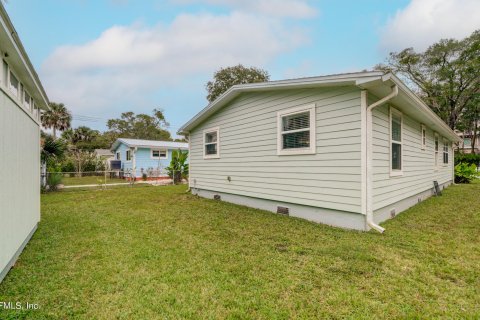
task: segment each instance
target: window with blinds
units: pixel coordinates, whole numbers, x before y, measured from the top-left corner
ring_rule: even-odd
[[[315,152],[315,129],[315,107],[309,106],[306,107],[293,109],[278,113],[279,133],[278,154],[290,154],[313,153]]]
[[[390,113],[390,124],[391,130],[390,134],[391,152],[391,175],[398,175],[402,173],[402,114],[395,109],[391,108]]]

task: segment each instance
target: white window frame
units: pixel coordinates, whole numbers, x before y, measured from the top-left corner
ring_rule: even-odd
[[[121,160],[121,152],[119,151],[117,151],[115,156],[115,160]]]
[[[439,142],[440,142],[438,133],[435,132],[434,135],[434,169],[437,170],[438,170],[439,165],[438,161],[439,155],[439,146],[440,146]]]
[[[443,138],[442,153],[442,165],[444,166],[448,166],[450,161],[449,142],[446,138]],[[445,153],[446,153],[448,158],[446,163],[444,160],[445,154]]]
[[[389,119],[389,147],[390,151],[389,154],[389,160],[390,176],[392,177],[399,176],[403,176],[404,163],[403,159],[404,157],[404,153],[403,142],[404,138],[403,131],[404,131],[403,124],[403,113],[398,110],[390,106]],[[392,169],[392,157],[393,151],[392,144],[394,143],[399,144],[401,152],[400,157],[400,169]],[[400,141],[393,140],[392,136],[392,123],[394,114],[400,117]]]
[[[421,126],[421,133],[420,135],[421,139],[420,144],[421,142],[421,148],[422,150],[426,150],[427,140],[427,132],[426,127],[423,123]]]
[[[150,152],[150,158],[156,160],[163,159],[167,159],[168,157],[168,149],[166,148],[152,148]],[[159,152],[159,156],[158,157],[153,155],[154,150]],[[164,157],[160,156],[160,155],[163,150],[165,152],[165,156]]]
[[[316,153],[316,104],[310,104],[308,105],[302,106],[281,111],[277,112],[277,155],[291,155],[312,154]],[[307,148],[283,149],[283,135],[285,134],[303,131],[308,131],[306,130],[310,131],[310,139],[309,144],[311,145]],[[285,131],[282,130],[283,126],[283,117],[297,114],[309,112],[309,129],[304,129]]]
[[[203,158],[206,159],[216,159],[220,158],[220,128],[218,127],[215,127],[203,130]],[[217,141],[216,142],[208,143],[209,144],[216,144],[217,146],[217,153],[215,154],[207,155],[206,152],[206,144],[207,146],[206,139],[206,134],[210,133],[214,133],[212,132],[216,132],[217,137]]]
[[[21,90],[21,83],[17,75],[9,68],[8,75],[8,88],[10,92],[18,101],[22,102],[21,95],[22,97]],[[15,91],[13,86],[12,85],[11,80],[12,82],[11,76],[13,75],[14,77],[17,81],[18,86],[16,92]],[[23,105],[23,103],[20,104]]]
[[[132,160],[132,151],[131,149],[127,149],[126,152],[125,162],[131,162]]]
[[[26,108],[29,112],[33,112],[32,103],[32,98],[30,94],[24,88],[23,97],[23,104],[24,108]],[[26,98],[27,95],[29,97],[28,101],[28,105],[25,103],[27,102],[25,98]]]

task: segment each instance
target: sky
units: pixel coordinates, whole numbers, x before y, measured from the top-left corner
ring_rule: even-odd
[[[51,101],[64,103],[73,113],[73,127],[84,125],[103,131],[108,119],[119,117],[122,112],[130,111],[150,114],[154,108],[163,109],[173,134],[187,121],[207,105],[205,84],[219,68],[240,64],[266,69],[274,80],[368,70],[388,57],[388,53],[410,47],[421,52],[434,42],[444,38],[464,38],[480,27],[480,0],[209,0],[8,0],[5,6]]]

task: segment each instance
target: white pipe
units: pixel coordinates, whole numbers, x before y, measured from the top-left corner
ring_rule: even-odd
[[[367,107],[366,118],[367,129],[366,136],[366,146],[367,150],[366,155],[366,185],[367,183],[366,192],[366,220],[367,226],[372,228],[382,233],[386,230],[374,222],[373,217],[373,165],[372,161],[373,155],[373,119],[372,110],[377,107],[385,103],[398,95],[398,86],[393,84],[392,88],[392,92],[383,98],[376,102],[368,106],[368,102],[366,94],[362,97],[365,99],[364,103]]]

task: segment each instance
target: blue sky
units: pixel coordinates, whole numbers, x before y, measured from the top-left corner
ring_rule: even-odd
[[[356,71],[370,69],[376,64],[384,61],[390,51],[411,47],[422,51],[432,42],[448,37],[461,38],[480,28],[480,20],[472,12],[480,12],[480,0],[365,0],[361,1],[333,0],[316,1],[300,0],[103,0],[23,0],[6,2],[5,6],[43,83],[51,101],[64,102],[74,114],[74,126],[85,125],[104,131],[106,119],[120,116],[121,112],[149,113],[155,108],[162,108],[165,112],[172,132],[207,105],[205,84],[219,68],[240,63],[263,68],[270,72],[271,80]]]

